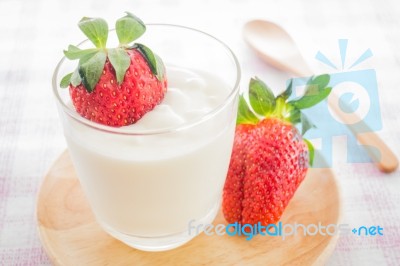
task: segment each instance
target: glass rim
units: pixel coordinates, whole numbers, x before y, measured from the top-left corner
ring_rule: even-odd
[[[236,70],[236,79],[234,84],[230,91],[229,95],[223,100],[223,102],[207,113],[195,120],[186,122],[179,125],[163,129],[128,131],[130,132],[120,130],[125,127],[113,127],[94,122],[81,116],[75,111],[68,107],[61,97],[59,91],[59,85],[57,81],[57,77],[61,66],[66,59],[65,56],[59,61],[54,71],[52,79],[53,92],[56,99],[65,113],[78,122],[84,125],[104,132],[122,135],[134,135],[138,136],[149,135],[158,135],[182,131],[200,124],[210,119],[214,116],[233,100],[233,99],[239,91],[239,88],[241,76],[241,71],[239,61],[233,52],[225,43],[208,33],[190,27],[172,24],[156,23],[145,24],[150,27],[154,26],[169,27],[187,30],[199,33],[214,40],[221,45],[228,53],[233,60]],[[85,39],[77,45],[79,46],[88,41],[88,39]],[[114,29],[109,30],[114,32]]]

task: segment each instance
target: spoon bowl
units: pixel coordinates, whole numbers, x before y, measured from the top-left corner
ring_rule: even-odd
[[[262,20],[254,20],[246,23],[243,29],[244,38],[250,47],[257,53],[259,57],[272,66],[280,70],[294,74],[298,76],[307,76],[312,75],[312,72],[301,55],[294,41],[288,33],[275,23]]]

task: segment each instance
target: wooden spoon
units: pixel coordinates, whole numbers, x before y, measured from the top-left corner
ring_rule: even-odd
[[[264,61],[277,68],[283,71],[291,73],[298,76],[311,76],[313,73],[303,58],[295,43],[289,34],[281,27],[274,23],[262,20],[254,20],[249,22],[245,25],[243,30],[244,38],[249,45]],[[377,165],[380,170],[389,173],[397,169],[399,163],[397,158],[388,146],[383,142],[379,136],[364,123],[362,125],[363,131],[357,124],[357,131],[350,121],[361,121],[354,113],[352,118],[346,117],[336,104],[329,104],[336,101],[328,101],[330,108],[334,111],[344,124],[348,126],[357,139],[365,148],[370,157]],[[337,99],[337,95],[334,95],[334,89],[329,97],[332,99]],[[367,133],[356,133],[358,132],[369,132]]]

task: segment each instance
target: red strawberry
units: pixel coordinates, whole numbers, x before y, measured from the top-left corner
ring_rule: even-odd
[[[67,51],[63,51],[68,59],[79,59],[79,65],[75,72],[68,75],[61,82],[62,87],[69,87],[71,98],[76,110],[81,116],[98,123],[118,127],[134,123],[161,102],[167,89],[167,81],[165,75],[165,70],[162,60],[147,47],[141,44],[127,45],[145,32],[145,26],[142,21],[133,15],[129,13],[124,17],[118,20],[116,24],[116,29],[120,43],[119,48],[109,49],[105,48],[108,32],[108,26],[104,20],[97,18],[84,18],[80,21],[79,26],[89,39],[95,44],[97,48],[82,50],[77,47],[70,45]]]
[[[260,222],[264,226],[278,222],[286,207],[306,175],[309,159],[311,164],[313,157],[313,147],[308,141],[304,140],[294,124],[302,122],[302,130],[303,134],[312,126],[308,119],[301,113],[300,109],[311,107],[326,98],[332,89],[325,86],[329,83],[329,75],[322,75],[310,80],[304,96],[298,100],[288,101],[292,88],[291,82],[285,92],[275,98],[269,88],[261,81],[253,78],[250,82],[249,98],[251,106],[258,115],[257,117],[249,108],[242,95],[240,99],[238,117],[233,150],[223,193],[223,214],[228,223],[253,224]],[[260,121],[259,116],[263,117]]]

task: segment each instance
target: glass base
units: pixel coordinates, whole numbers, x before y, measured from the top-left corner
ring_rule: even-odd
[[[203,231],[204,226],[199,227],[202,230],[195,230],[189,234],[189,220],[188,223],[188,227],[185,231],[175,234],[159,237],[143,237],[126,234],[121,232],[117,231],[111,227],[99,221],[100,224],[105,231],[113,237],[121,241],[127,245],[136,249],[144,251],[161,251],[170,250],[178,247],[188,242]],[[192,227],[197,228],[197,225],[201,224],[203,225],[207,224],[211,224],[215,218],[219,210],[220,202],[218,202],[210,212],[206,216],[201,219],[193,221],[191,225]]]

